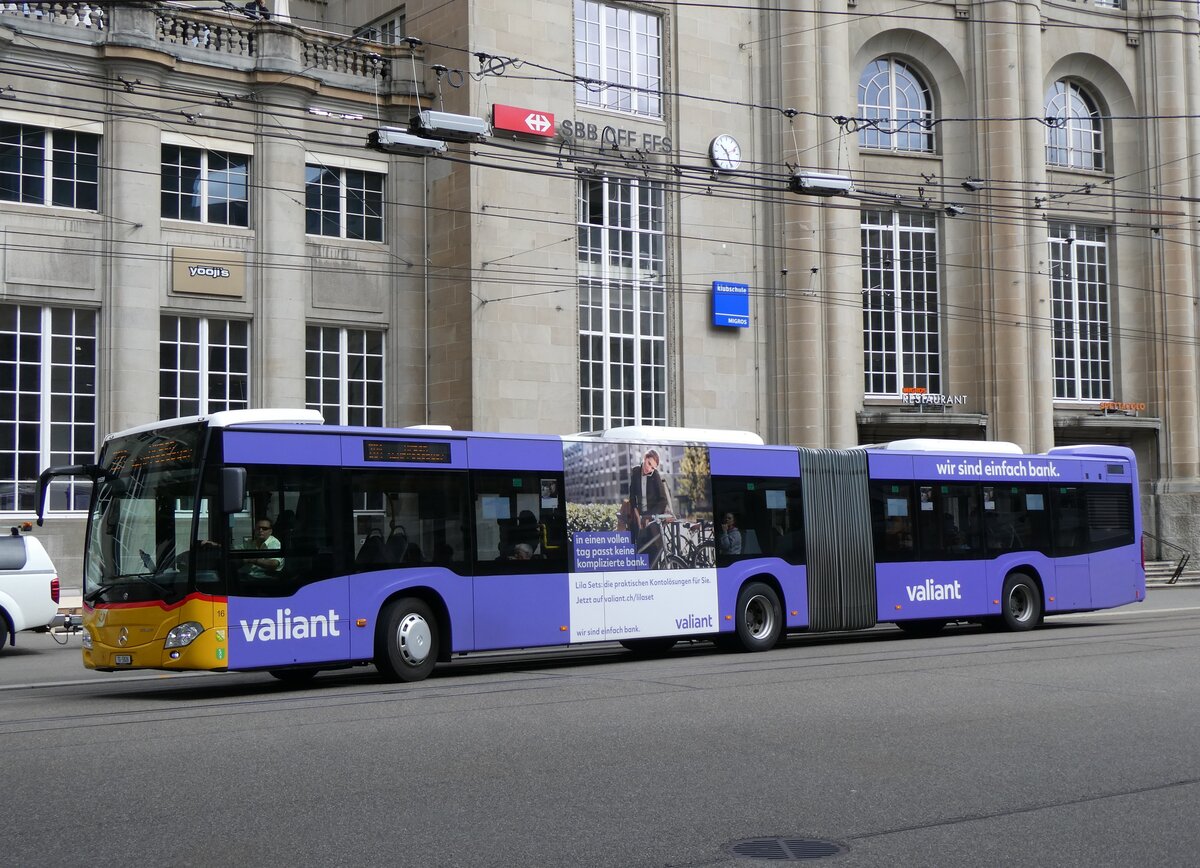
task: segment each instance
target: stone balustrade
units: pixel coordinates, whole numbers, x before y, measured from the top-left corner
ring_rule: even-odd
[[[371,43],[343,35],[310,30],[288,23],[250,19],[234,4],[224,11],[197,10],[184,5],[133,4],[110,7],[103,3],[0,2],[0,25],[22,30],[23,22],[31,22],[41,36],[54,32],[48,28],[69,27],[86,32],[88,41],[124,44],[142,34],[146,40],[151,32],[164,52],[175,53],[172,46],[193,49],[187,56],[188,61],[204,63],[194,50],[210,53],[213,65],[226,65],[230,57],[242,58],[255,65],[265,62],[278,69],[281,60],[301,74],[320,79],[332,75],[344,86],[360,79],[364,88],[376,89],[380,83],[390,82],[394,68],[402,76],[411,70],[419,76],[423,71],[419,48]],[[407,81],[393,83],[394,91],[409,94],[416,90],[409,74]],[[268,34],[271,38],[271,49],[264,48]],[[412,51],[419,52],[414,66]]]

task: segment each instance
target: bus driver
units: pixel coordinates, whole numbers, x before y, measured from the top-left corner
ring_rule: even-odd
[[[263,551],[277,551],[281,549],[281,543],[272,533],[273,527],[270,520],[264,518],[258,520],[255,525],[255,535],[253,543],[254,548]],[[258,557],[249,560],[248,576],[252,578],[267,578],[274,577],[282,567],[283,562],[281,558],[275,557]]]

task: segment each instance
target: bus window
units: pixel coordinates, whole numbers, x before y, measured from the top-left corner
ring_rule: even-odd
[[[918,515],[920,552],[922,560],[968,559],[982,556],[982,525],[979,506],[980,492],[977,484],[947,484],[926,482],[917,484],[920,499]]]
[[[717,565],[725,565],[744,558],[763,557],[777,557],[793,564],[804,564],[805,558],[801,481],[794,478],[739,477],[712,477],[712,484],[717,540]],[[721,519],[731,514],[740,539],[738,546],[721,545]]]
[[[444,567],[465,574],[468,558],[466,496],[467,476],[462,472],[370,470],[353,472],[349,478],[354,508],[353,516],[354,570],[360,572],[380,569],[431,565]]]
[[[913,484],[883,480],[870,482],[870,502],[876,560],[880,562],[903,561],[912,560],[915,555],[912,501]]]
[[[1085,554],[1088,549],[1085,500],[1082,486],[1051,485],[1050,489],[1051,497],[1051,511],[1053,519],[1053,554],[1057,557]]]
[[[1045,553],[1049,551],[1049,522],[1046,510],[1046,487],[1042,485],[1009,485],[983,486],[985,544],[990,555],[1016,551],[1037,551]]]
[[[499,472],[491,471],[472,473],[476,569],[480,574],[547,572],[566,572],[568,552],[566,544],[566,511],[560,495],[564,488],[562,474],[533,471]]]
[[[1132,492],[1129,486],[1105,484],[1085,484],[1083,488],[1085,492],[1089,551],[1098,551],[1134,544]]]
[[[228,515],[230,568],[229,586],[231,595],[267,597],[289,595],[303,585],[335,575],[339,567],[334,540],[332,514],[338,499],[333,493],[339,490],[331,471],[313,467],[247,467],[247,501],[245,510]]]

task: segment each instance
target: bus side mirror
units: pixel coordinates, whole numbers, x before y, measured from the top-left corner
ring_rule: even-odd
[[[224,467],[221,472],[222,494],[222,511],[227,514],[243,511],[246,495],[246,484],[247,474],[244,467]]]

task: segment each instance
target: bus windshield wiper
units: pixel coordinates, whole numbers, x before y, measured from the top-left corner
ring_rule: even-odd
[[[95,589],[84,594],[83,598],[86,603],[93,603],[97,601],[101,595],[117,586],[118,582],[111,582],[98,585]]]

